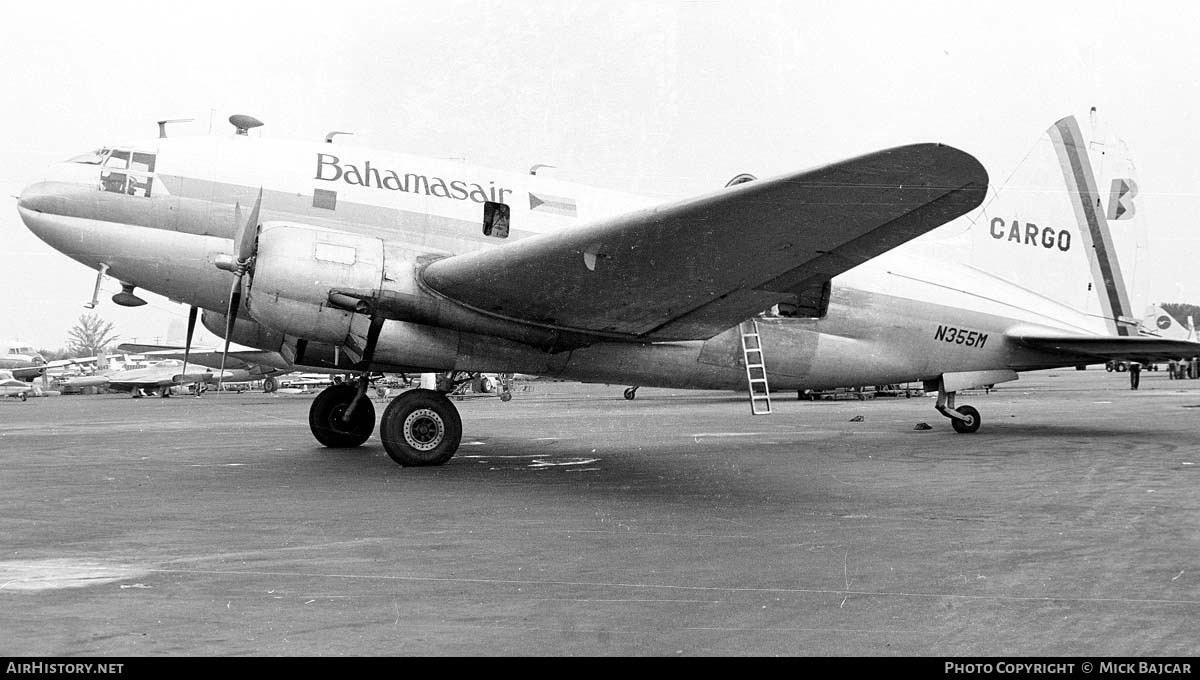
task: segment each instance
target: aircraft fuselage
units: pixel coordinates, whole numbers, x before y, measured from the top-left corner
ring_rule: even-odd
[[[400,280],[368,281],[363,285],[398,290],[391,302],[406,311],[385,321],[374,362],[378,370],[520,372],[592,382],[695,388],[744,388],[746,377],[736,328],[706,340],[648,343],[621,338],[565,342],[571,330],[526,324],[465,309],[423,290],[413,275],[422,263],[654,205],[659,199],[594,189],[541,177],[485,170],[456,162],[425,159],[339,145],[283,143],[236,137],[163,139],[117,147],[119,154],[60,164],[22,194],[18,208],[29,227],[46,242],[91,268],[106,264],[111,277],[219,315],[228,305],[233,274],[217,265],[230,258],[232,237],[262,188],[261,220],[295,224],[318,248],[340,235],[380,244],[386,278],[394,271]],[[961,283],[978,275],[942,264],[933,269],[916,256],[878,258],[834,279],[824,318],[765,317],[758,319],[772,388],[800,390],[933,379],[945,372],[1061,365],[1063,359],[1009,346],[1003,335],[1013,325],[1014,305],[969,294]],[[330,348],[366,334],[367,318],[317,300],[293,302],[258,292],[268,286],[266,274],[253,275],[247,308],[272,346],[256,345],[328,367],[340,354]],[[485,233],[485,205],[503,203],[510,211],[505,234]],[[1058,309],[1032,310],[1021,307],[1029,323],[1072,324]],[[205,324],[219,332],[224,330],[206,314]],[[1063,237],[1044,236],[1053,245]],[[297,340],[308,340],[298,353]]]

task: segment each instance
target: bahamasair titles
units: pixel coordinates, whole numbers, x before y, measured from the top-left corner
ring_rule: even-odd
[[[704,195],[669,201],[592,188],[533,173],[513,173],[341,144],[287,142],[245,132],[259,121],[234,115],[234,135],[165,137],[105,146],[52,167],[22,192],[17,209],[28,228],[59,251],[123,283],[117,304],[138,304],[138,287],[190,306],[189,343],[195,319],[229,341],[281,354],[291,366],[357,371],[359,380],[331,386],[314,398],[308,418],[312,435],[328,448],[360,447],[377,432],[387,454],[401,465],[439,465],[453,457],[462,436],[462,419],[445,393],[478,372],[521,373],[598,383],[745,391],[754,414],[770,413],[770,392],[920,382],[938,395],[935,407],[959,433],[976,432],[983,420],[977,409],[955,401],[960,390],[1018,379],[1021,371],[1130,359],[1173,358],[1200,354],[1200,343],[1141,335],[1130,311],[1146,274],[1144,228],[1137,215],[1134,177],[1122,145],[1107,139],[1087,140],[1074,117],[1051,125],[1004,187],[990,187],[988,173],[972,155],[937,142],[900,146],[767,179],[743,175]],[[408,389],[392,399],[378,419],[366,389],[374,372],[437,373],[436,389]]]

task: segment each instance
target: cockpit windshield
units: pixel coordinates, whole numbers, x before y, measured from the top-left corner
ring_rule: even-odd
[[[101,165],[108,168],[120,170],[133,170],[144,173],[154,173],[156,154],[132,151],[127,149],[109,148],[101,148],[71,158],[67,162],[94,165]]]
[[[105,169],[101,173],[99,187],[102,191],[145,197],[150,197],[156,162],[156,154],[151,152],[137,151],[127,148],[114,148],[104,147],[69,159],[67,162],[101,166]]]
[[[103,149],[96,149],[88,153],[79,155],[71,158],[66,162],[96,165],[100,165],[103,161],[105,156],[109,150]]]

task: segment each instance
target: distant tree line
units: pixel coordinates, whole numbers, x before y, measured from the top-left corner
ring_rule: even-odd
[[[96,314],[83,314],[69,332],[67,339],[67,346],[56,350],[40,349],[39,353],[49,361],[73,358],[96,356],[102,352],[108,351],[111,345],[116,342],[119,336],[113,332],[114,322],[104,320]]]

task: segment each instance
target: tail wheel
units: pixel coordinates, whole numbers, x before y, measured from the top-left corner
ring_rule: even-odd
[[[367,440],[374,430],[375,418],[374,406],[369,399],[362,399],[354,410],[350,421],[346,422],[343,417],[347,409],[357,394],[357,388],[352,384],[341,384],[328,387],[315,397],[310,407],[309,418],[310,429],[315,438],[326,447],[335,448],[351,448],[359,446]]]
[[[380,435],[387,454],[397,463],[403,466],[431,466],[443,464],[453,456],[461,440],[461,419],[454,405],[441,393],[426,389],[418,389],[405,392],[394,398],[385,410],[380,422]]]
[[[955,431],[961,433],[974,433],[980,428],[981,422],[981,418],[979,413],[975,408],[968,405],[964,405],[956,408],[958,413],[968,418],[968,420],[962,420],[955,418],[951,418],[952,426]]]

